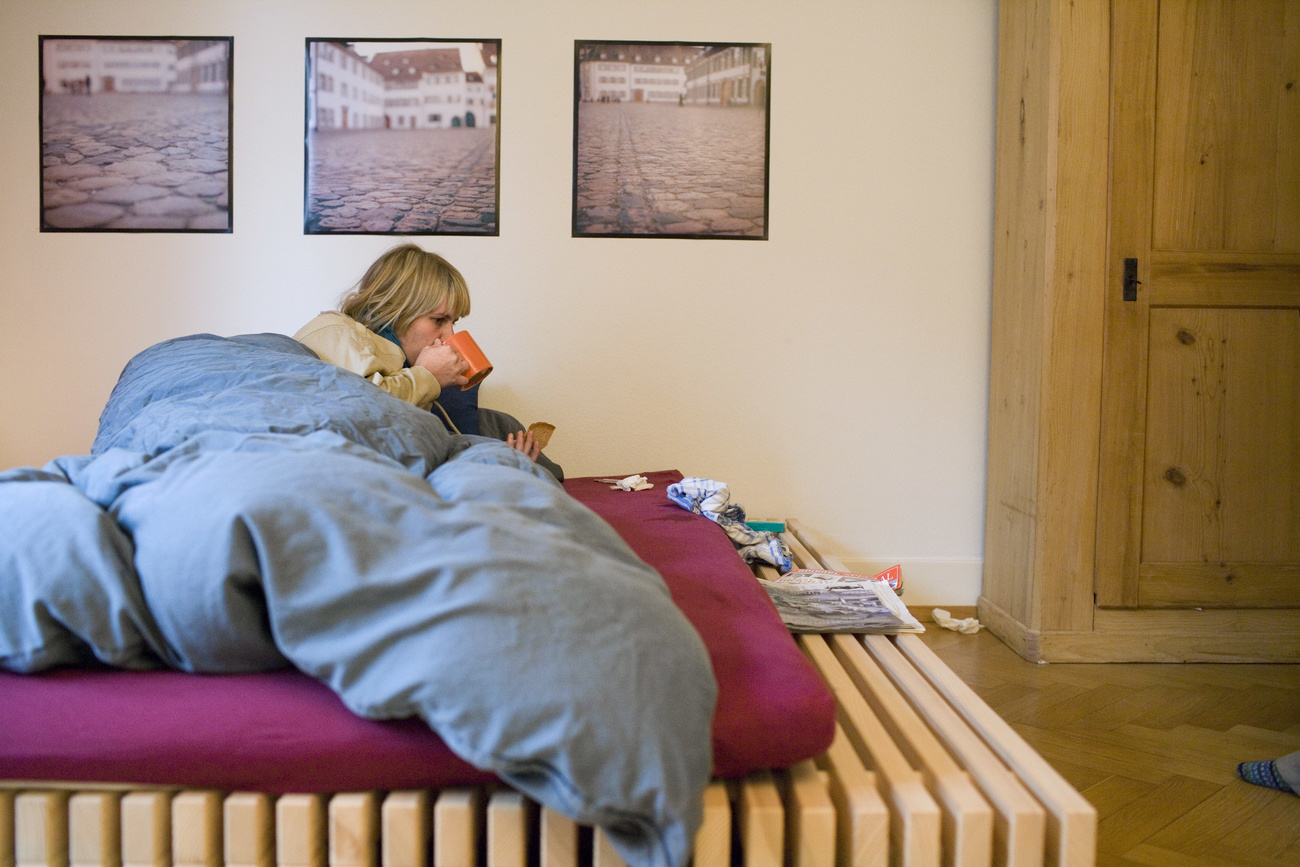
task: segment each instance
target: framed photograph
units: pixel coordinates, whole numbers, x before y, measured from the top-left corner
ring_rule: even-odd
[[[363,40],[307,38],[306,43],[305,181],[304,228],[305,234],[498,235],[498,121],[500,40],[383,39]]]
[[[769,110],[771,48],[769,43],[724,43],[576,41],[575,45],[573,215],[573,237],[658,237],[765,240],[768,236]]]
[[[231,186],[232,72],[233,37],[44,36],[39,36],[41,153],[42,157],[41,231],[148,232],[232,232]]]

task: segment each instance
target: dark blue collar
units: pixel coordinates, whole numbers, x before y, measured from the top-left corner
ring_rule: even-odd
[[[395,344],[401,349],[401,342],[390,324],[381,329],[371,329],[379,336]],[[405,359],[405,354],[403,349],[403,367],[410,367],[409,363]]]

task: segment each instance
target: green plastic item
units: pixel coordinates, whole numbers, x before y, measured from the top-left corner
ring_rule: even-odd
[[[749,521],[745,524],[752,529],[762,531],[767,531],[777,533],[785,532],[786,527],[783,522]]]

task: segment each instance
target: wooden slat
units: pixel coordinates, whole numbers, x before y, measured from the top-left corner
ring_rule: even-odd
[[[828,639],[837,657],[860,693],[866,698],[889,733],[890,738],[908,758],[913,767],[919,769],[928,789],[942,808],[944,862],[955,867],[974,867],[988,864],[991,858],[993,839],[993,811],[966,773],[951,756],[865,650],[858,636],[838,633]]]
[[[379,805],[377,793],[373,791],[335,794],[328,802],[329,844],[329,864],[333,867],[378,867],[379,849]]]
[[[836,867],[883,867],[889,859],[891,816],[888,806],[880,795],[874,773],[866,769],[860,757],[853,748],[843,727],[838,722],[830,749],[818,760],[827,771],[830,793],[837,810]]]
[[[568,817],[548,808],[542,808],[540,812],[539,831],[540,867],[577,867],[579,860],[579,837],[578,826]]]
[[[275,859],[274,830],[274,811],[271,797],[265,793],[255,792],[236,792],[226,797],[223,803],[224,854],[226,867],[274,867]]]
[[[1046,859],[1049,864],[1072,865],[1091,865],[1096,858],[1096,811],[966,685],[932,653],[917,635],[901,635],[893,638],[899,648],[905,651],[912,663],[961,715],[969,721],[978,737],[994,751],[1043,803],[1048,812],[1046,833],[1047,843]],[[813,547],[806,532],[797,521],[786,520],[791,532],[800,539],[826,568],[844,568],[837,559]],[[1026,778],[1021,766],[1009,761],[1004,753],[1016,754],[1038,777],[1033,783]],[[971,721],[971,717],[984,721],[982,726]],[[1022,748],[1014,746],[1018,741]]]
[[[836,853],[836,817],[835,806],[828,790],[826,775],[818,771],[814,763],[810,760],[796,764],[780,774],[786,811],[786,825],[787,863],[793,867],[833,867]]]
[[[385,867],[427,867],[431,848],[431,813],[429,793],[425,790],[395,791],[384,798],[381,809],[381,864]]]
[[[614,847],[610,838],[603,828],[596,827],[593,831],[592,862],[593,867],[626,867],[626,862]]]
[[[121,867],[121,826],[120,795],[114,792],[92,791],[81,791],[69,797],[68,808],[69,838],[69,861],[72,867]]]
[[[191,790],[178,793],[171,801],[172,859],[174,867],[221,867],[224,863],[224,800],[219,792],[205,790]]]
[[[60,791],[31,791],[19,793],[15,799],[14,813],[15,859],[17,867],[69,867],[68,839],[68,793]]]
[[[719,781],[712,781],[705,790],[703,800],[703,821],[695,839],[693,857],[693,867],[730,867],[731,851],[731,807],[726,785]]]
[[[456,788],[441,791],[434,802],[433,837],[433,861],[436,867],[477,867],[476,863],[480,824],[481,794],[477,789]]]
[[[780,537],[790,550],[796,565],[802,568],[818,569],[823,567],[811,550],[807,547],[797,533],[788,528]]]
[[[527,853],[526,836],[527,830],[526,809],[523,796],[515,791],[501,790],[490,795],[487,807],[487,867],[527,867]]]
[[[749,775],[739,782],[737,809],[745,867],[782,867],[785,850],[785,816],[779,793],[771,774],[764,770]]]
[[[940,864],[942,812],[926,789],[919,772],[913,768],[841,666],[823,636],[814,633],[798,636],[801,645],[825,678],[836,698],[845,727],[856,750],[875,771],[891,808],[891,849],[895,863],[916,867]]]
[[[1096,809],[1085,799],[915,635],[895,636],[895,644],[951,705],[1039,799],[1048,812],[1047,831],[1047,862],[1065,867],[1089,867],[1095,862],[1097,818]]]
[[[169,867],[172,862],[171,830],[172,804],[172,792],[159,790],[129,792],[122,797],[120,805],[121,827],[121,859],[123,867]]]
[[[885,635],[861,636],[863,645],[929,726],[973,777],[996,811],[993,863],[1013,867],[1038,867],[1044,862],[1046,815],[1042,807],[975,732],[896,648],[892,640]]]
[[[275,805],[275,843],[277,855],[277,867],[325,867],[328,863],[328,835],[325,800],[321,794],[286,794],[278,798]]]
[[[14,805],[15,791],[0,788],[0,867],[15,867],[14,816]]]
[[[813,543],[811,532],[795,519],[787,519],[786,524],[790,535],[802,545],[811,559],[810,568],[824,568],[836,571],[846,571],[843,562]]]

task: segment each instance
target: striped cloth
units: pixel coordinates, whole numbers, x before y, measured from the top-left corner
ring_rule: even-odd
[[[762,561],[777,567],[783,572],[791,570],[793,564],[788,547],[772,532],[753,529],[745,524],[746,517],[743,507],[731,502],[727,484],[704,478],[686,477],[681,482],[670,485],[667,490],[668,497],[679,506],[708,518],[721,526],[746,561]]]

